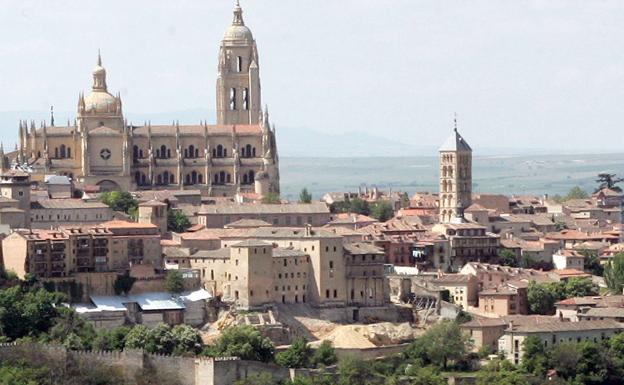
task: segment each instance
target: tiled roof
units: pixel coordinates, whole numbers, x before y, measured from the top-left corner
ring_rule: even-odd
[[[268,243],[263,241],[251,239],[247,240],[246,240],[238,242],[230,246],[233,247],[261,247],[270,246],[272,245]]]
[[[352,255],[373,254],[383,255],[384,253],[383,249],[380,248],[369,243],[358,242],[354,243],[348,243],[343,245],[343,247],[348,253]]]
[[[471,328],[492,327],[502,327],[508,325],[503,319],[499,318],[494,318],[476,317],[471,321],[467,322],[460,325],[461,328]]]
[[[314,202],[307,204],[294,203],[286,204],[228,204],[202,205],[198,213],[203,215],[222,214],[308,214],[325,213],[329,214],[329,208],[324,202]]]
[[[224,227],[227,228],[248,228],[265,227],[269,227],[273,226],[269,223],[265,221],[257,219],[242,219],[235,221],[225,225]]]
[[[617,322],[610,320],[587,320],[589,321],[565,322],[564,321],[540,324],[514,325],[513,329],[507,329],[510,331],[524,333],[555,332],[581,331],[602,330],[620,330],[624,329],[623,325]]]
[[[624,307],[597,307],[588,309],[585,313],[579,316],[601,317],[605,317],[607,318],[611,317],[616,318],[620,318],[624,317]]]
[[[84,201],[80,199],[64,198],[62,199],[41,199],[31,203],[31,209],[35,210],[38,209],[70,209],[74,210],[79,209],[89,209],[102,208],[106,209],[110,207],[100,202],[88,201]]]
[[[153,224],[149,223],[145,223],[131,222],[119,220],[114,220],[110,221],[104,222],[99,225],[99,227],[109,228],[111,229],[118,228],[156,228],[157,226]]]

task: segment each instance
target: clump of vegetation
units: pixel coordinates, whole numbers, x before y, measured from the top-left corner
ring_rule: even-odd
[[[555,302],[569,298],[576,297],[597,295],[599,291],[598,287],[588,278],[572,278],[564,282],[541,283],[531,282],[528,287],[527,294],[527,298],[529,306],[529,311],[534,314],[542,314],[546,315],[554,313],[554,306]]]
[[[191,223],[189,219],[182,211],[178,210],[169,210],[167,214],[167,230],[170,231],[180,233],[185,232],[190,226],[191,228]]]
[[[113,210],[123,212],[135,218],[137,217],[138,205],[138,201],[128,192],[111,191],[102,193],[100,197],[101,202],[107,205],[113,209]]]
[[[302,203],[311,203],[312,201],[312,195],[308,190],[307,188],[303,188],[299,196],[299,202]]]

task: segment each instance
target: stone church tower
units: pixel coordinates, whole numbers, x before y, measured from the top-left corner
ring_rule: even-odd
[[[261,114],[261,91],[259,75],[259,63],[256,43],[250,30],[244,23],[240,5],[237,1],[231,26],[226,30],[220,47],[217,84],[217,124],[235,124],[246,125],[259,123]]]
[[[439,199],[439,219],[441,223],[461,222],[463,218],[463,210],[471,204],[472,182],[472,149],[459,133],[455,122],[454,132],[439,149],[440,158]]]

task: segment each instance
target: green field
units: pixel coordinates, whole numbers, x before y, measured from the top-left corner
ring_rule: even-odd
[[[407,191],[411,193],[418,191],[438,191],[437,180],[438,174],[437,157],[417,157],[326,158],[295,158],[287,157],[280,160],[282,195],[286,198],[295,199],[302,188],[307,187],[317,199],[325,192],[336,191],[355,191],[361,185],[376,186],[384,190],[390,189]],[[619,154],[507,156],[494,156],[474,157],[473,162],[473,191],[478,192],[513,194],[563,194],[576,184],[591,192],[595,185],[594,178],[600,172],[611,172],[624,176],[624,153]]]

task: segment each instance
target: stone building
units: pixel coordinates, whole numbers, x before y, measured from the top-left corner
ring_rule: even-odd
[[[279,164],[274,130],[270,124],[268,110],[262,111],[258,53],[256,43],[250,30],[244,23],[240,6],[236,4],[232,25],[228,27],[220,45],[217,82],[217,124],[180,125],[176,122],[170,125],[133,125],[124,119],[121,96],[110,93],[107,81],[107,72],[99,55],[93,73],[92,91],[85,96],[82,92],[78,98],[77,117],[72,125],[57,126],[52,118],[49,126],[44,123],[36,129],[34,122],[19,122],[20,143],[16,156],[17,166],[33,172],[33,180],[42,181],[45,174],[66,175],[84,184],[101,186],[101,191],[192,186],[214,196],[231,196],[239,192],[253,192],[263,195],[272,192],[279,193]]]
[[[464,139],[458,132],[455,125],[454,132],[439,149],[440,160],[439,199],[439,212],[440,222],[444,223],[448,223],[463,217],[463,210],[470,206],[471,202],[472,186],[472,149]]]
[[[131,266],[144,264],[156,268],[161,268],[162,252],[158,227],[152,224],[127,222],[116,220],[89,227],[60,227],[54,230],[18,229],[2,240],[3,263],[5,269],[13,271],[21,278],[30,272],[40,278],[70,277],[78,273],[94,272],[125,271]]]

